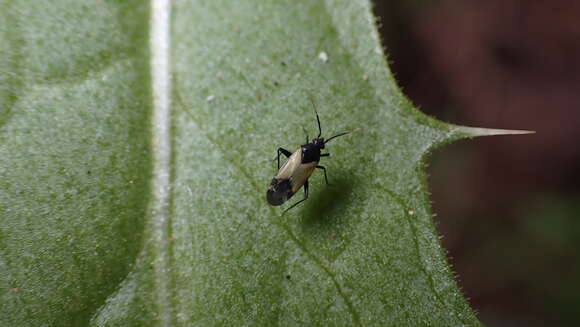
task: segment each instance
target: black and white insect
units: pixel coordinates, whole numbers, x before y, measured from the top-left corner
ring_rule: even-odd
[[[329,141],[337,137],[351,133],[345,132],[332,136],[326,140],[321,137],[322,133],[320,121],[317,111],[315,111],[319,132],[318,136],[309,143],[308,134],[306,137],[306,144],[302,145],[293,153],[283,148],[278,148],[277,152],[278,172],[273,178],[267,193],[267,200],[270,205],[277,206],[281,205],[291,198],[304,185],[304,198],[287,208],[284,213],[293,208],[308,198],[309,190],[308,180],[315,168],[323,169],[326,184],[329,184],[325,167],[318,165],[321,157],[326,157],[330,155],[329,153],[321,153],[321,151]],[[280,167],[280,155],[283,154],[289,159]]]

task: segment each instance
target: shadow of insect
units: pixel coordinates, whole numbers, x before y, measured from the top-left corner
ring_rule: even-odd
[[[317,225],[331,225],[335,223],[337,218],[344,214],[347,207],[351,204],[353,192],[356,187],[356,182],[347,171],[342,171],[338,170],[329,179],[330,185],[326,185],[322,184],[320,191],[314,193],[309,200],[302,212],[302,223],[307,227]]]

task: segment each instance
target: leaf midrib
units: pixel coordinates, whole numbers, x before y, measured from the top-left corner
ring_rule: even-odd
[[[171,283],[169,274],[170,268],[171,248],[169,236],[170,232],[170,217],[169,213],[171,192],[170,185],[170,168],[172,148],[170,133],[170,109],[169,105],[171,81],[169,77],[170,21],[170,0],[152,0],[151,4],[150,37],[151,65],[151,88],[153,104],[152,126],[153,176],[151,186],[152,198],[149,208],[149,233],[152,240],[152,247],[154,254],[153,266],[155,274],[154,278],[157,296],[154,297],[159,311],[158,320],[162,326],[172,326],[173,319],[171,304]]]

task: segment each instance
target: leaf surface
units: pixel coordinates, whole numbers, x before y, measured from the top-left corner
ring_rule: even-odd
[[[118,4],[61,0],[46,2],[19,1],[13,2],[4,1],[0,6],[0,159],[0,326],[38,326],[42,325],[75,326],[87,325],[91,318],[126,278],[141,249],[151,171],[149,146],[151,102],[149,77],[147,8],[138,6],[136,1]]]
[[[439,145],[479,133],[436,121],[418,112],[399,91],[383,56],[368,1],[199,1],[177,1],[149,10],[140,3],[54,1],[47,5],[15,2],[4,6],[2,14],[14,23],[2,30],[2,51],[12,53],[0,61],[2,71],[0,145],[0,264],[2,288],[0,318],[2,324],[92,325],[235,326],[307,325],[354,326],[480,325],[455,284],[437,237],[430,212],[424,169],[426,155]],[[316,104],[325,138],[344,131],[356,131],[327,144],[331,157],[322,158],[331,186],[326,186],[320,170],[310,178],[310,199],[282,216],[283,208],[267,206],[265,192],[277,166],[273,160],[279,146],[294,152],[305,139],[304,127],[311,137],[318,132],[310,98]],[[302,198],[298,193],[289,203]]]

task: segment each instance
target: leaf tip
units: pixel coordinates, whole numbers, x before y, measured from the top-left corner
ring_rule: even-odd
[[[476,127],[458,126],[455,130],[460,133],[465,135],[468,137],[491,136],[502,135],[515,135],[532,134],[536,133],[535,131],[525,130],[518,130],[496,129],[482,128]]]

